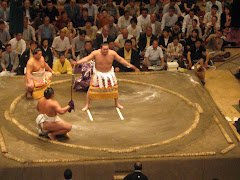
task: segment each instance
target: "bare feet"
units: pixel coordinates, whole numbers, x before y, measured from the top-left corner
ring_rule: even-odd
[[[116,107],[118,107],[119,109],[123,109],[124,107],[118,103],[117,102]]]
[[[87,104],[83,109],[82,107],[82,111],[87,111],[89,109],[89,105]]]
[[[32,99],[33,97],[32,98],[32,93],[31,92],[27,92],[26,96],[28,99]]]
[[[54,137],[56,136],[52,135],[52,133],[48,133],[48,137],[52,140],[55,141],[59,141]]]

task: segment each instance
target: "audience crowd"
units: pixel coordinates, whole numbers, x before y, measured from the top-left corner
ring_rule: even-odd
[[[11,8],[16,6],[12,1],[2,0],[0,10],[0,71],[8,71],[17,73],[19,75],[24,75],[27,62],[33,55],[33,50],[38,47],[42,50],[42,54],[49,66],[58,74],[71,74],[74,62],[88,55],[94,50],[99,48],[103,42],[109,42],[109,48],[115,51],[133,65],[142,70],[146,70],[151,66],[162,66],[163,69],[167,69],[169,62],[177,61],[180,67],[189,69],[200,59],[204,59],[206,69],[210,62],[211,58],[226,57],[230,54],[224,54],[224,46],[229,45],[234,45],[238,42],[234,36],[229,37],[229,33],[240,30],[231,26],[231,2],[222,0],[223,1],[210,0],[206,3],[205,12],[201,11],[196,0],[141,0],[139,3],[134,0],[123,0],[119,1],[107,0],[89,0],[82,6],[78,5],[76,0],[72,0],[63,6],[58,6],[54,4],[59,2],[36,0],[27,0],[23,1],[21,6],[18,6],[18,12],[17,16],[23,16],[22,29],[18,26],[17,31],[11,20]],[[132,70],[116,62],[113,63],[116,72],[130,71]]]

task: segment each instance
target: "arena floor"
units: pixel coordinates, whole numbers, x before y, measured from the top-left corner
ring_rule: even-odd
[[[114,106],[113,100],[95,100],[91,102],[90,109],[94,120],[90,121],[87,113],[80,110],[85,104],[86,92],[73,92],[73,99],[75,103],[76,111],[61,116],[61,118],[71,123],[73,127],[70,133],[71,139],[60,138],[58,142],[53,142],[43,137],[38,137],[35,120],[38,114],[36,110],[37,101],[26,99],[24,93],[24,77],[0,77],[0,99],[1,103],[0,112],[0,140],[2,153],[0,155],[0,177],[8,177],[6,179],[62,179],[64,170],[69,167],[73,172],[73,179],[84,179],[88,180],[101,179],[119,179],[131,171],[133,163],[137,160],[142,160],[144,167],[143,172],[151,179],[157,180],[162,179],[211,179],[215,178],[224,179],[237,179],[240,151],[238,141],[229,125],[208,92],[200,83],[197,77],[191,72],[184,73],[172,72],[145,72],[141,73],[125,73],[117,74],[119,89],[119,101],[125,108],[121,111],[125,120],[121,120]],[[71,76],[55,76],[52,80],[52,86],[55,91],[55,98],[63,107],[70,99]],[[162,178],[158,178],[161,173]]]

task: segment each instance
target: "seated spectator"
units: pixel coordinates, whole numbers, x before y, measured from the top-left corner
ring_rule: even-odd
[[[116,19],[120,18],[119,17],[119,12],[117,7],[114,3],[113,5],[113,0],[107,0],[107,3],[103,5],[101,9],[106,9],[109,15],[114,17]]]
[[[110,35],[113,39],[114,40],[116,39],[119,34],[119,30],[117,26],[114,22],[114,17],[112,16],[111,15],[108,19],[108,25],[105,26],[109,28],[109,37]],[[102,28],[96,33],[100,34],[102,33],[102,29],[104,28]]]
[[[31,40],[36,41],[35,31],[33,27],[28,24],[28,18],[25,17],[24,19],[24,23],[23,36],[22,35],[23,41],[24,39],[28,47],[29,43],[30,45]]]
[[[170,62],[177,61],[180,67],[184,67],[184,63],[182,59],[183,51],[183,47],[181,43],[179,43],[179,39],[178,37],[174,37],[173,40],[173,42],[169,44],[168,45],[166,52],[167,56],[167,62]]]
[[[41,8],[43,9],[47,7],[47,0],[39,0],[40,5]],[[38,1],[38,0],[37,0],[37,1]]]
[[[80,28],[85,26],[86,22],[88,21],[92,22],[92,24],[94,23],[94,19],[90,16],[88,14],[88,10],[87,8],[83,8],[82,11],[82,15],[77,18],[76,22],[76,26],[73,27],[77,28],[81,29]]]
[[[197,40],[200,39],[199,36],[199,31],[197,29],[193,29],[190,36],[186,39],[185,40],[186,43],[184,49],[184,53],[183,53],[185,58],[187,58],[187,54],[190,49],[190,47],[194,45]]]
[[[240,43],[240,37],[239,39],[240,35],[240,28],[235,27],[231,26],[233,27],[229,28],[229,31],[226,37],[225,41],[226,41],[225,43],[226,45],[230,44],[231,46],[235,46]]]
[[[122,29],[126,29],[130,24],[130,20],[132,19],[132,15],[131,17],[130,14],[128,11],[124,11],[124,13],[118,20],[118,26],[121,33]]]
[[[124,46],[125,47],[120,48],[117,53],[127,61],[139,69],[140,67],[140,62],[139,53],[133,49],[132,48],[132,41],[129,39],[125,41]],[[115,69],[115,72],[128,72],[135,71],[131,69],[124,66],[117,61],[114,61],[113,65]]]
[[[141,14],[137,19],[137,25],[143,30],[144,23],[146,23],[150,22],[150,15],[148,13],[148,9],[144,8],[143,10],[142,8]]]
[[[146,33],[141,34],[139,40],[138,45],[141,52],[141,54],[144,58],[145,55],[145,52],[148,47],[152,45],[153,40],[155,40],[158,38],[152,34],[152,27],[147,27],[146,32]]]
[[[41,17],[41,13],[37,13],[35,19],[33,21],[32,26],[35,30],[37,35],[38,31],[39,26],[43,24],[43,19]]]
[[[212,21],[212,17],[215,17],[213,16],[217,17],[217,23],[220,24],[220,16],[217,12],[218,6],[214,5],[213,5],[211,9],[211,12],[206,13],[204,16],[203,22],[204,26],[205,26]]]
[[[92,25],[90,21],[87,21],[86,24],[82,29],[83,30],[87,31],[86,32],[86,37],[85,38],[89,41],[94,41],[96,37],[96,30]]]
[[[66,30],[64,29],[63,28],[60,32],[60,36],[55,37],[54,41],[53,39],[52,49],[54,56],[53,55],[54,59],[53,57],[53,64],[57,59],[61,58],[59,56],[60,53],[64,53],[64,54],[66,58],[70,58],[69,50],[71,46],[70,47],[70,42],[68,37],[66,37]]]
[[[163,15],[162,20],[161,29],[163,30],[165,27],[170,29],[172,27],[175,25],[178,19],[178,17],[175,13],[174,15],[175,10],[174,7],[170,7],[169,10],[169,12]]]
[[[139,55],[140,52],[138,46],[137,41],[135,37],[133,37],[131,38],[132,44],[132,49],[133,49],[138,52]]]
[[[23,53],[26,49],[26,43],[22,38],[22,33],[17,33],[16,37],[10,40],[9,43],[10,45],[11,43],[12,50],[16,52],[18,55],[22,55]]]
[[[170,35],[170,30],[167,28],[165,28],[162,33],[162,34],[159,38],[159,45],[165,53],[166,50],[168,45],[169,44],[172,42],[173,42],[172,36],[171,38]]]
[[[56,37],[56,32],[54,27],[51,23],[50,25],[50,21],[49,17],[46,16],[44,19],[44,24],[40,25],[38,29],[38,37],[39,45],[41,44],[41,40],[47,38],[49,41],[49,45],[50,47],[52,43],[54,38]]]
[[[164,69],[165,65],[164,58],[162,48],[158,46],[158,42],[157,40],[153,40],[153,41],[152,45],[147,48],[146,52],[144,58],[145,56],[145,60],[142,63],[143,65],[147,67],[155,65],[160,66],[162,66]]]
[[[109,34],[109,30],[108,26],[104,26],[102,29],[102,34],[100,34],[96,35],[95,43],[94,47],[97,49],[99,49],[102,43],[104,42],[108,42],[108,43],[112,41],[113,41],[113,39]]]
[[[1,55],[0,63],[1,61],[1,66],[3,69],[3,71],[10,71],[12,73],[17,72],[18,67],[19,65],[19,61],[18,54],[14,51],[12,50],[11,45],[12,44],[6,44],[5,49],[5,50]]]
[[[222,34],[223,36],[222,30],[218,30],[216,34],[211,34],[206,40],[207,44],[208,43],[206,47],[208,52],[212,52],[210,53],[209,54],[210,58],[218,56],[222,56],[222,58],[224,54],[226,54],[223,50],[222,52],[223,43],[224,41],[222,38]],[[226,53],[228,54],[230,53]]]
[[[127,28],[128,31],[130,35],[131,35],[136,38],[137,42],[138,42],[140,35],[142,31],[142,29],[138,26],[137,25],[137,18],[134,17],[130,20],[130,24]]]
[[[108,24],[108,20],[109,16],[108,11],[106,9],[102,9],[101,14],[99,18],[98,27],[99,29]]]
[[[70,42],[70,46],[72,44],[73,40],[74,39],[76,35],[76,31],[74,27],[73,28],[73,23],[72,22],[68,22],[67,26],[63,28],[66,30],[66,37],[68,37]]]
[[[150,3],[150,0],[140,0],[140,12],[144,9],[146,5]]]
[[[130,35],[127,29],[123,29],[122,32],[117,38],[114,42],[115,46],[120,49],[120,48],[124,47],[125,42],[127,39],[131,39],[132,37],[132,35]]]
[[[69,18],[70,18],[74,25],[75,25],[77,17],[80,16],[80,6],[76,4],[76,0],[71,0],[69,5],[65,5],[64,8],[64,10],[67,14]]]
[[[109,44],[109,49],[114,51],[117,52],[118,50],[119,49],[115,46],[114,41],[110,41],[108,44]]]
[[[64,176],[65,180],[71,180],[72,178],[72,171],[70,169],[66,169],[64,173]]]
[[[69,21],[70,23],[71,21],[68,17],[67,13],[64,11],[61,12],[61,17],[56,21],[55,26],[57,32],[60,32],[60,30],[67,26]]]
[[[5,25],[5,31],[6,29],[9,33],[9,23],[5,21],[4,21],[2,17],[0,17],[0,21],[3,21]]]
[[[225,6],[224,9],[224,11],[221,15],[220,22],[220,26],[222,30],[228,30],[226,29],[230,28],[231,22],[231,7],[229,6]]]
[[[24,75],[25,73],[25,69],[28,61],[32,56],[33,58],[33,50],[37,48],[37,44],[38,45],[36,41],[31,41],[30,44],[30,48],[27,48],[20,57],[19,60],[19,64],[18,75]]]
[[[209,55],[207,50],[202,46],[202,42],[201,39],[198,39],[193,46],[191,46],[190,50],[189,50],[187,55],[188,63],[189,63],[188,65],[188,69],[191,69],[192,66],[200,60],[200,61],[204,61],[205,62],[204,64],[205,68],[207,68],[209,60]],[[203,54],[204,52],[206,55],[206,56]]]
[[[156,14],[160,13],[159,12],[159,8],[160,8],[156,2],[156,0],[150,0],[150,3],[145,6],[146,9],[148,9],[148,13],[151,14],[155,13]]]
[[[24,3],[23,9],[25,16],[26,17],[31,21],[33,21],[35,17],[35,13],[33,7],[32,9],[31,4],[29,0],[25,0]]]
[[[186,31],[191,24],[192,26],[192,20],[195,19],[197,20],[198,24],[197,23],[198,27],[200,25],[199,22],[199,18],[195,15],[193,10],[191,10],[188,12],[190,13],[185,16],[184,17],[182,28],[183,37],[185,37],[186,33]]]
[[[88,16],[92,17],[92,18],[94,21],[94,25],[96,25],[97,18],[98,10],[97,6],[94,4],[93,5],[93,0],[87,0],[87,2],[89,2],[82,7],[88,9],[87,13],[88,11]],[[82,27],[86,24],[84,23]]]
[[[170,3],[169,3],[164,6],[162,14],[164,15],[165,14],[169,12],[169,8],[172,7],[174,7],[175,11],[174,13],[179,17],[180,15],[181,17],[181,11],[179,7],[176,3],[176,0],[170,0]]]
[[[45,61],[49,66],[50,67],[52,68],[53,62],[53,56],[51,48],[50,48],[48,43],[48,39],[42,39],[41,46],[40,48],[42,52],[42,56],[44,57]]]
[[[125,6],[125,10],[127,10],[130,14],[130,16],[135,17],[137,18],[140,14],[140,9],[138,5],[136,5],[135,0],[130,0],[128,4]]]
[[[0,17],[2,17],[4,21],[9,21],[10,9],[8,6],[7,1],[2,1],[1,4],[0,13]]]
[[[199,38],[202,38],[202,31],[200,27],[198,25],[198,21],[195,19],[192,20],[192,25],[191,25],[188,27],[187,32],[186,38],[188,38],[191,34],[192,36],[192,31],[193,29],[197,29],[199,33]]]
[[[62,74],[72,74],[72,67],[70,63],[66,58],[64,54],[65,53],[60,53],[59,58],[58,60],[53,63],[53,71],[57,74],[55,75]]]
[[[197,11],[201,11],[200,10],[199,6],[196,5],[197,1],[198,0],[183,0],[180,6],[180,7],[182,11],[183,12],[188,13],[191,11],[189,10],[193,10],[196,14]]]
[[[171,37],[178,37],[180,40],[182,37],[182,33],[181,24],[178,20],[175,25],[170,29],[171,35]]]
[[[85,30],[79,30],[79,35],[73,39],[72,50],[72,57],[74,61],[80,60],[79,59],[80,50],[84,48],[85,44],[85,40],[86,32]]]
[[[119,17],[120,16],[124,15],[125,6],[128,4],[128,0],[117,0],[116,3],[119,13]]]
[[[161,4],[161,8],[165,7],[166,5],[170,3],[170,0],[159,0],[158,3],[160,7],[160,3]]]
[[[57,8],[55,7],[51,1],[47,1],[47,4],[46,9],[43,10],[43,14],[42,17],[44,17],[48,16],[50,20],[50,24],[51,23],[55,22],[58,16],[59,16],[59,12]]]
[[[217,23],[218,18],[215,16],[213,17],[212,18],[212,19],[210,23],[207,23],[205,31],[203,38],[203,40],[207,40],[205,39],[207,38],[212,34],[216,34],[219,29],[220,29],[220,25]]]
[[[219,6],[218,7],[218,8],[217,12],[220,16],[222,12],[222,3],[220,1],[214,0],[209,0],[206,4],[205,10],[205,14],[212,11],[211,10],[211,9],[213,5]]]
[[[81,59],[87,56],[94,50],[92,46],[92,42],[90,41],[85,41],[85,45],[83,49],[80,50],[80,55],[79,53],[80,57],[79,59]]]
[[[154,12],[153,14],[151,14],[150,18],[150,22],[148,22],[144,23],[143,30],[144,34],[146,32],[146,28],[148,27],[152,27],[152,34],[156,36],[157,37],[159,37],[161,34],[161,24],[158,20],[157,22],[157,16]]]
[[[0,21],[0,40],[3,44],[7,44],[8,42],[11,38],[10,33],[9,35],[9,31],[6,30],[5,27],[4,21]]]

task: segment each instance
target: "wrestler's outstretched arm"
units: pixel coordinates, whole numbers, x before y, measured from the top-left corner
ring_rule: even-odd
[[[141,71],[136,67],[130,63],[125,60],[125,59],[120,56],[115,52],[113,52],[115,57],[115,61],[116,59],[117,61],[125,66],[127,66],[136,71],[137,72]]]
[[[67,112],[70,108],[70,107],[68,104],[66,107],[62,108],[57,101],[52,102],[52,105],[51,105],[54,111],[60,114],[63,114]]]
[[[95,57],[95,53],[97,52],[93,51],[92,53],[87,56],[76,62],[77,65],[88,62],[89,61],[94,59]]]
[[[54,75],[55,75],[55,73],[45,61],[45,69],[50,72]]]

